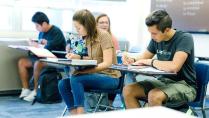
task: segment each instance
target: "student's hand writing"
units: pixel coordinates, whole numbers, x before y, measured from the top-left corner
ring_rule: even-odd
[[[42,45],[47,45],[47,40],[46,39],[42,39],[41,42]]]
[[[28,42],[30,46],[39,47],[39,44],[33,40],[31,39],[30,38]]]
[[[46,44],[42,43],[41,44],[37,41],[39,40],[32,39],[30,38],[28,42],[30,46],[36,47],[39,48],[44,48],[44,45]],[[42,39],[42,42],[48,43],[47,42],[45,39]]]
[[[128,57],[127,53],[123,53],[122,57],[122,61],[124,65],[128,65],[134,63],[134,59],[129,57]]]
[[[82,56],[72,53],[67,53],[65,57],[68,59],[80,59],[81,57]]]

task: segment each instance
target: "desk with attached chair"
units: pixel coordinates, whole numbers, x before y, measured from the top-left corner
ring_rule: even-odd
[[[115,108],[112,106],[102,105],[101,102],[102,97],[103,93],[112,94],[116,94],[120,95],[121,100],[123,104],[123,107],[124,105],[125,107],[123,98],[122,93],[124,82],[124,73],[122,73],[122,75],[119,79],[119,84],[117,88],[115,89],[99,89],[95,90],[93,89],[87,90],[84,92],[100,93],[100,95],[99,100],[98,100],[94,110],[93,111],[93,112],[97,112],[99,107],[101,106],[106,108],[106,109],[110,108],[111,109],[117,109],[119,108]],[[56,60],[58,61],[43,59],[42,59],[39,61],[45,62],[51,64],[59,65],[60,67],[60,65],[65,66],[74,66],[76,65],[72,65],[70,62],[66,61],[62,61]],[[66,106],[61,116],[64,116],[66,111],[67,111],[67,107]],[[119,109],[121,109],[120,107]]]

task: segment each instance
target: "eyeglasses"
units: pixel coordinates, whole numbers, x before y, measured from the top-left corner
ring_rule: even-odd
[[[109,22],[104,22],[106,21],[102,22],[104,21],[100,22],[97,23],[99,24],[109,24]]]

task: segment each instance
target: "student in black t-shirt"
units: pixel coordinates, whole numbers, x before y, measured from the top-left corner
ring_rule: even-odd
[[[123,92],[125,103],[127,108],[136,108],[141,106],[138,102],[138,98],[147,97],[149,106],[157,106],[162,105],[167,103],[171,104],[180,105],[194,100],[196,96],[196,75],[194,67],[194,46],[193,39],[191,35],[187,33],[173,29],[172,26],[172,20],[169,15],[165,10],[158,10],[151,13],[146,19],[146,24],[151,35],[152,39],[149,44],[146,51],[144,51],[141,55],[136,58],[131,58],[124,54],[122,58],[124,64],[130,64],[132,63],[140,65],[149,65],[155,68],[169,72],[176,72],[178,75],[161,76],[155,80],[156,79],[142,81],[125,86]],[[157,59],[153,58],[156,53]]]
[[[38,42],[39,43],[32,41],[31,40],[29,44],[32,46],[39,47],[43,47],[49,50],[50,51],[54,50],[61,51],[65,51],[66,42],[63,34],[61,30],[57,27],[53,25],[49,24],[49,20],[47,16],[42,12],[37,12],[33,15],[32,20],[32,22],[36,23],[35,24],[36,29],[39,31]],[[38,83],[38,79],[41,71],[46,65],[45,63],[38,61],[38,59],[36,56],[32,55],[30,55],[28,59],[28,57],[24,57],[19,59],[18,64],[19,73],[23,88],[22,89],[21,95],[18,97],[22,98],[27,101],[33,101],[36,95],[36,91]],[[32,91],[29,90],[29,73],[28,69],[30,68],[33,67],[34,86],[34,90]],[[59,57],[62,55],[57,55],[55,56]]]

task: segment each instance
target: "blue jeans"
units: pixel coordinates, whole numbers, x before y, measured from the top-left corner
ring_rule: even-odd
[[[67,106],[68,110],[79,107],[84,107],[84,91],[90,89],[111,89],[115,89],[118,87],[119,83],[119,79],[115,78],[112,77],[104,74],[95,73],[93,74],[88,74],[76,75],[70,76],[72,77],[68,79],[64,79],[60,81],[58,87],[59,87],[59,91]]]

